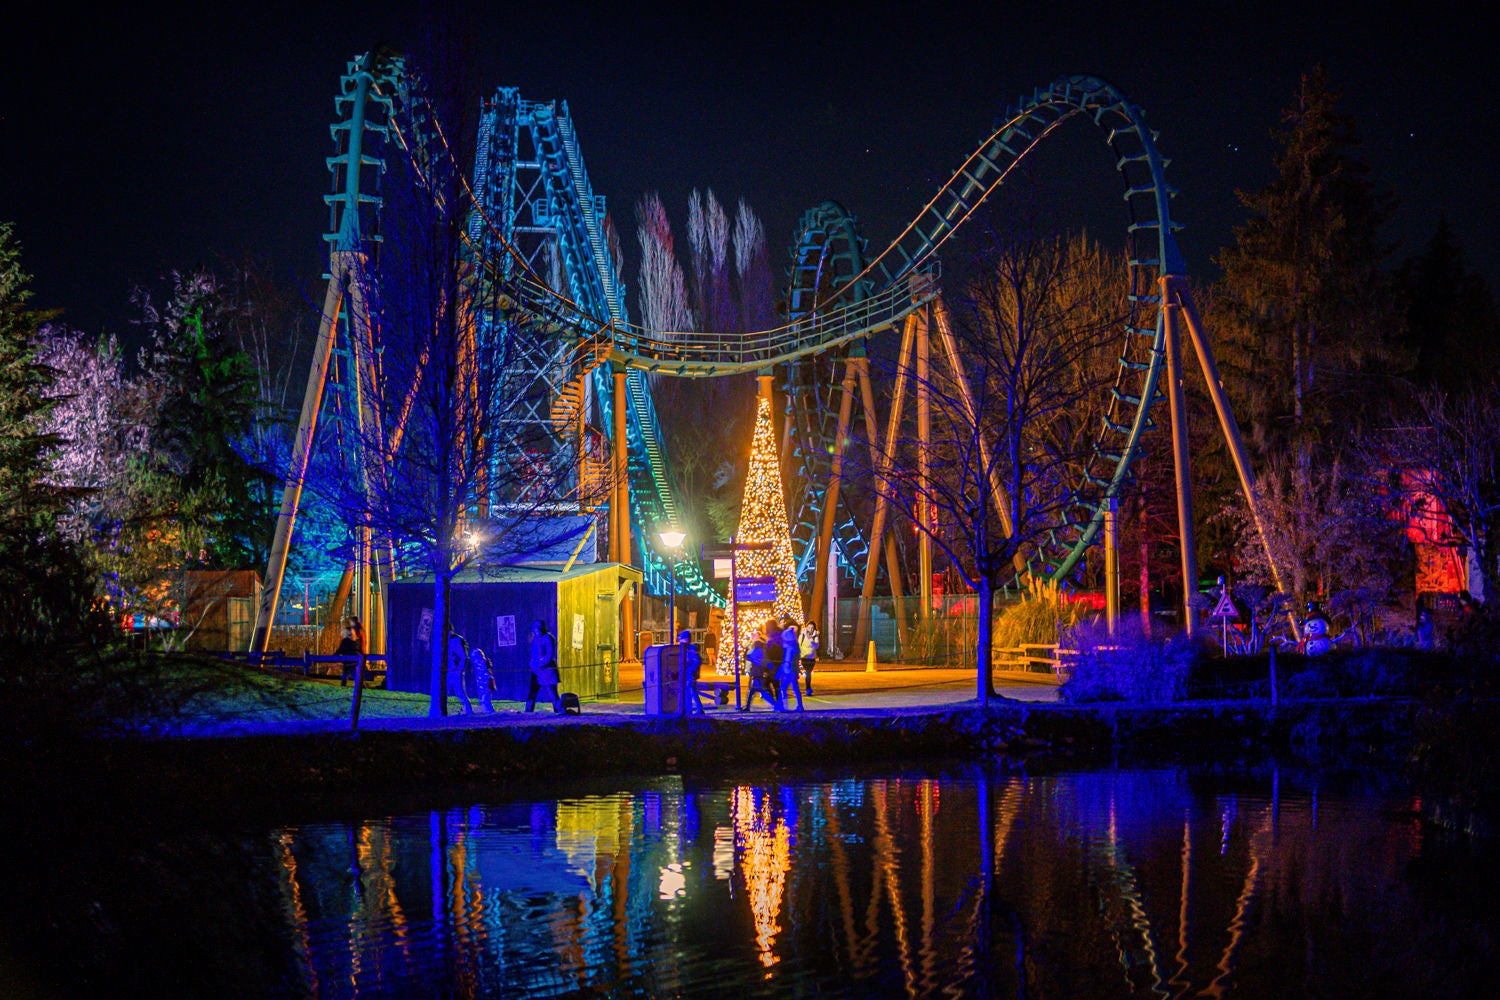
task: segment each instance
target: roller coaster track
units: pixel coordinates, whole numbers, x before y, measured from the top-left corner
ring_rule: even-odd
[[[1128,215],[1128,310],[1117,373],[1081,484],[1074,491],[1066,523],[1050,531],[1026,562],[1029,574],[1064,580],[1097,535],[1107,503],[1125,483],[1142,433],[1152,427],[1148,408],[1161,397],[1157,389],[1163,358],[1164,325],[1158,283],[1162,274],[1185,274],[1168,208],[1174,192],[1164,181],[1165,160],[1155,148],[1155,134],[1145,127],[1143,112],[1102,80],[1073,75],[1018,101],[997,129],[962,164],[896,240],[878,256],[865,262],[854,221],[836,205],[824,205],[804,216],[794,248],[789,319],[837,325],[841,313],[864,309],[874,288],[876,298],[901,291],[903,277],[929,270],[935,253],[1025,157],[1065,121],[1085,117],[1103,132],[1122,178]],[[786,383],[789,411],[798,435],[799,479],[808,485],[792,523],[808,559],[814,554],[808,540],[821,505],[822,484],[827,482],[831,392],[826,373],[819,378],[806,363],[791,366]],[[867,549],[856,522],[840,513],[836,542],[841,555]],[[855,272],[841,276],[832,295],[822,294],[825,268]]]
[[[1148,409],[1162,397],[1158,389],[1164,358],[1164,324],[1159,279],[1187,272],[1176,242],[1168,204],[1176,192],[1165,183],[1166,159],[1160,155],[1141,111],[1110,85],[1093,77],[1070,75],[1020,101],[935,194],[896,240],[852,274],[836,273],[856,260],[852,248],[859,239],[844,237],[849,248],[834,254],[812,252],[821,245],[813,234],[839,220],[827,209],[805,215],[795,251],[788,323],[773,329],[744,334],[682,332],[658,333],[594,313],[522,278],[516,285],[519,306],[572,329],[597,331],[610,338],[612,360],[635,371],[662,372],[682,377],[707,377],[766,369],[836,350],[895,326],[936,295],[936,252],[1039,144],[1070,119],[1085,118],[1098,129],[1113,152],[1127,211],[1128,313],[1116,376],[1096,440],[1065,524],[1053,529],[1027,561],[1029,573],[1055,579],[1065,579],[1097,535],[1108,500],[1124,486],[1142,434],[1151,427]],[[813,436],[827,427],[826,407],[796,416],[807,455],[821,450]],[[816,277],[809,287],[804,278],[834,267],[833,289],[822,296]],[[661,497],[670,495],[670,478],[653,476]],[[794,404],[806,410],[807,393],[794,393]],[[803,478],[818,482],[815,468]]]
[[[469,232],[475,261],[498,290],[480,328],[516,323],[535,333],[535,379],[549,384],[549,406],[580,374],[591,377],[596,406],[606,419],[612,406],[608,367],[626,369],[633,538],[677,520],[681,511],[646,376],[651,372],[700,379],[787,366],[788,405],[803,493],[792,521],[804,539],[821,506],[833,393],[826,360],[903,321],[937,297],[938,251],[1031,152],[1071,118],[1086,119],[1096,126],[1113,152],[1128,214],[1128,320],[1104,419],[1066,519],[1031,556],[1027,568],[1036,575],[1062,579],[1072,570],[1099,530],[1107,503],[1123,486],[1155,400],[1164,359],[1163,278],[1187,274],[1173,234],[1164,160],[1140,109],[1099,78],[1069,75],[1017,102],[893,242],[868,259],[852,218],[836,205],[823,205],[804,215],[794,248],[787,323],[772,329],[741,334],[649,330],[630,322],[604,232],[605,200],[592,191],[566,102],[524,102],[512,88],[501,88],[482,110],[472,192],[475,208]],[[340,275],[339,256],[370,251],[379,239],[381,151],[390,131],[403,128],[420,142],[424,122],[419,101],[404,101],[401,59],[389,52],[373,52],[351,63],[336,101],[338,154],[328,160],[335,182],[331,205],[331,274]],[[859,559],[865,543],[852,517],[840,513],[838,547],[845,563]],[[654,589],[665,589],[665,566],[642,543],[636,554]],[[680,572],[689,592],[720,602],[691,561]]]

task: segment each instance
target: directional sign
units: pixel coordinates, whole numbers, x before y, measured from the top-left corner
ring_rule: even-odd
[[[777,593],[776,579],[773,575],[763,577],[740,577],[735,580],[735,600],[738,605],[765,604],[775,603]]]
[[[727,545],[718,544],[714,545],[704,544],[700,549],[700,558],[704,560],[711,559],[729,559],[737,552],[760,551],[768,551],[774,548],[774,544],[768,540],[764,542],[745,542],[731,543]]]
[[[1217,604],[1209,617],[1239,620],[1240,616],[1227,588],[1221,595]]]

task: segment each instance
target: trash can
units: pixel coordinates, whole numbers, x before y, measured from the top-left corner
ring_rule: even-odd
[[[643,652],[645,710],[646,715],[674,715],[680,712],[681,677],[679,648],[675,645],[655,645],[646,648]]]

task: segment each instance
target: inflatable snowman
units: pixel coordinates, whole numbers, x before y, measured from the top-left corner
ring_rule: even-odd
[[[1307,610],[1307,616],[1303,623],[1303,649],[1307,656],[1319,656],[1328,652],[1332,647],[1332,640],[1329,634],[1329,623],[1317,602],[1309,602]]]

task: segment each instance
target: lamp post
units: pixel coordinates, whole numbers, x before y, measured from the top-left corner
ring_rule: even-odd
[[[658,533],[663,546],[668,550],[669,575],[671,580],[669,603],[669,641],[677,644],[678,648],[677,656],[679,679],[679,714],[687,715],[688,682],[686,671],[686,651],[678,640],[675,617],[675,592],[676,588],[675,571],[678,560],[677,555],[686,537],[685,533],[675,528],[669,528]]]

